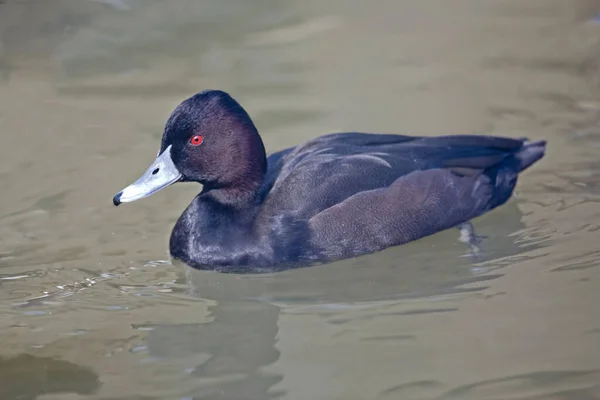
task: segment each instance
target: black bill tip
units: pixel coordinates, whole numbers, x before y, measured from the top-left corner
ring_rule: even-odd
[[[121,204],[120,198],[121,200],[122,192],[118,192],[113,198],[113,203],[116,207],[117,206]]]

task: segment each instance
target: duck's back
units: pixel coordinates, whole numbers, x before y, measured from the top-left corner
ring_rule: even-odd
[[[290,213],[299,218],[310,218],[322,211],[337,204],[358,193],[374,189],[388,187],[397,179],[412,172],[433,169],[452,169],[457,172],[468,173],[480,173],[519,150],[523,144],[523,139],[516,139],[469,135],[463,136],[421,137],[387,134],[372,134],[351,132],[326,135],[309,141],[301,145],[272,154],[268,159],[268,170],[263,191],[263,214]]]

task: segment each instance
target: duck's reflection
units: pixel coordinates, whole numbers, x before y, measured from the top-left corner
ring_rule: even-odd
[[[220,302],[210,308],[212,322],[206,323],[186,324],[158,326],[150,335],[148,341],[148,349],[153,356],[172,357],[184,357],[192,355],[206,355],[206,361],[188,371],[191,375],[198,378],[198,384],[193,392],[187,394],[195,399],[267,399],[277,397],[281,394],[270,391],[271,387],[282,379],[282,374],[263,372],[262,368],[271,364],[278,360],[280,354],[276,347],[276,341],[280,308],[270,304],[258,302]]]

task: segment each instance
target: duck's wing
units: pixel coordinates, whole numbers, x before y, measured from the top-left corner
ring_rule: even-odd
[[[523,140],[481,136],[418,137],[388,134],[338,133],[319,137],[294,148],[288,149],[270,156],[266,182],[263,188],[264,214],[278,215],[288,213],[299,218],[309,219],[322,211],[339,203],[360,192],[388,187],[399,178],[414,172],[436,168],[453,169],[465,174],[471,171],[479,171],[497,163],[516,151],[523,145]]]
[[[491,157],[486,164],[482,159],[466,159],[463,163],[454,158],[449,167],[414,171],[397,179],[388,187],[358,193],[312,217],[309,222],[312,238],[320,253],[318,257],[334,258],[347,257],[377,251],[387,247],[402,244],[460,224],[478,216],[506,202],[512,193],[519,173],[542,157],[545,149],[545,142],[522,143],[520,149],[496,163]]]
[[[268,169],[263,187],[261,191],[264,214],[275,214],[288,213],[300,218],[307,219],[319,212],[359,192],[389,185],[400,175],[409,172],[411,168],[402,167],[396,162],[391,162],[392,154],[381,146],[405,142],[414,138],[397,135],[384,135],[353,133],[344,133],[322,136],[295,147],[271,155],[268,159]]]

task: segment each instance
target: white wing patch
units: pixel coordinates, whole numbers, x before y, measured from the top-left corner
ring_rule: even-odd
[[[347,160],[350,159],[357,159],[367,161],[374,162],[389,168],[392,168],[392,166],[388,161],[381,157],[381,156],[386,154],[385,153],[367,153],[363,154],[358,154],[346,156],[342,157]]]

